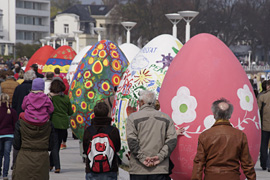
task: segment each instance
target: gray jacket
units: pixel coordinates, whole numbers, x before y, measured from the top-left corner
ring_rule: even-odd
[[[173,121],[168,115],[162,112],[155,110],[154,107],[147,104],[144,104],[138,112],[133,113],[128,117],[126,130],[128,145],[131,153],[130,160],[130,165],[129,174],[168,174],[169,162],[169,158],[171,153],[176,146],[177,142],[177,137]],[[154,167],[146,167],[143,163],[146,157],[152,157],[157,155],[161,163]]]
[[[259,96],[258,101],[258,103],[259,109],[261,113],[262,129],[264,131],[270,131],[270,90],[267,91],[267,92]]]

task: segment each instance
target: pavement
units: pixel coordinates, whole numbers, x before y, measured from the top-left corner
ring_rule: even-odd
[[[81,180],[85,179],[85,164],[84,164],[79,152],[79,140],[75,140],[72,138],[72,134],[70,129],[69,128],[68,135],[67,144],[67,148],[63,150],[60,150],[60,152],[61,172],[58,174],[53,171],[50,172],[50,180]],[[259,160],[256,164],[255,169],[257,176],[257,180],[269,180],[270,178],[270,172],[262,170],[259,165]],[[119,168],[119,175],[118,179],[121,180],[129,180],[129,176],[128,172],[123,170],[124,169]],[[11,180],[11,176],[12,172],[10,169],[8,178]],[[11,156],[11,162],[12,160],[12,154]],[[3,178],[1,177],[0,177],[1,180]]]

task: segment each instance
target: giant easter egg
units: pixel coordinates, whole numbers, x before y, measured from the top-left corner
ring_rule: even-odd
[[[72,61],[76,55],[76,52],[69,46],[65,45],[60,47],[53,52],[50,57],[47,61],[44,67],[42,72],[44,73],[49,72],[54,72],[55,67],[56,68],[59,68],[62,76],[66,76],[67,73],[69,69],[70,65]]]
[[[183,47],[174,59],[164,79],[160,92],[159,99],[161,106],[161,110],[171,116],[175,124],[175,128],[184,127],[186,131],[183,136],[178,136],[178,143],[176,148],[172,153],[171,158],[175,166],[173,170],[172,179],[187,180],[191,178],[193,164],[193,160],[196,154],[199,134],[213,125],[215,121],[211,110],[211,106],[214,101],[223,97],[231,102],[234,107],[234,111],[230,120],[231,124],[236,128],[241,130],[247,135],[250,152],[255,164],[257,161],[260,144],[260,122],[257,103],[254,93],[246,74],[238,60],[226,45],[213,35],[207,34],[199,34],[188,41]],[[243,175],[241,178],[244,179]]]
[[[66,77],[69,83],[70,85],[71,83],[71,82],[73,78],[73,77],[78,65],[84,56],[90,49],[93,46],[87,46],[83,48],[74,58],[71,63]]]
[[[70,122],[72,130],[76,135],[79,139],[83,139],[84,130],[91,124],[90,119],[94,117],[93,109],[97,102],[105,99],[113,95],[113,91],[114,87],[119,85],[122,76],[128,66],[128,62],[126,58],[117,45],[110,41],[106,40],[102,40],[94,46],[86,53],[81,61],[78,66],[71,83],[69,94],[70,99],[74,113],[70,118]]]
[[[138,94],[140,90],[150,90],[156,92],[157,96],[158,96],[163,79],[168,68],[173,59],[178,52],[181,47],[182,47],[182,43],[177,39],[170,35],[160,35],[152,40],[143,47],[138,54],[134,57],[122,78],[115,97],[112,113],[113,120],[115,125],[119,128],[120,132],[121,140],[121,145],[120,156],[125,164],[128,164],[129,157],[125,125],[126,127],[126,120],[130,113],[134,112],[138,110]]]
[[[140,50],[141,49],[133,44],[129,43],[123,43],[125,44],[121,44],[119,47],[125,55],[129,62],[131,62],[136,55],[137,55]]]
[[[50,46],[46,45],[42,47],[37,50],[32,56],[29,60],[26,66],[25,71],[25,72],[29,70],[30,70],[30,66],[33,64],[37,64],[38,66],[38,72],[41,73],[42,73],[43,68],[49,58],[54,51],[54,48]]]

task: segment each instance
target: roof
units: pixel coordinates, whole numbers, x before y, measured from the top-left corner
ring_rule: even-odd
[[[101,5],[87,5],[90,6],[91,11],[91,15],[103,15],[105,16],[112,8],[111,6]]]
[[[77,4],[60,13],[58,14],[70,13],[75,14],[79,16],[81,21],[84,21],[95,22],[95,19],[90,16],[94,15],[92,16],[98,15],[105,16],[112,8],[111,6],[101,5],[87,5]],[[51,18],[54,19],[55,17]]]

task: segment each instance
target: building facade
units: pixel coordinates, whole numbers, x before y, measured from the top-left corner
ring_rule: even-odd
[[[39,39],[50,35],[50,0],[1,0],[0,13],[0,49],[2,48],[2,51],[0,50],[0,55],[7,55],[6,52],[7,52],[6,47],[8,47],[8,55],[13,54],[14,50],[14,46],[16,43],[31,44],[40,43]]]
[[[77,4],[62,12],[58,14],[54,17],[52,17],[51,22],[51,37],[57,37],[56,41],[59,46],[60,39],[64,37],[67,45],[71,46],[78,53],[82,49],[87,46],[96,44],[98,40],[98,34],[95,30],[96,27],[100,27],[104,28],[104,32],[101,32],[101,39],[107,39],[112,41],[117,42],[119,35],[118,33],[115,34],[113,30],[117,30],[122,29],[124,32],[124,28],[121,26],[120,22],[116,25],[112,22],[110,14],[114,7],[103,5],[93,5]],[[78,37],[79,46],[77,44],[76,37]]]

